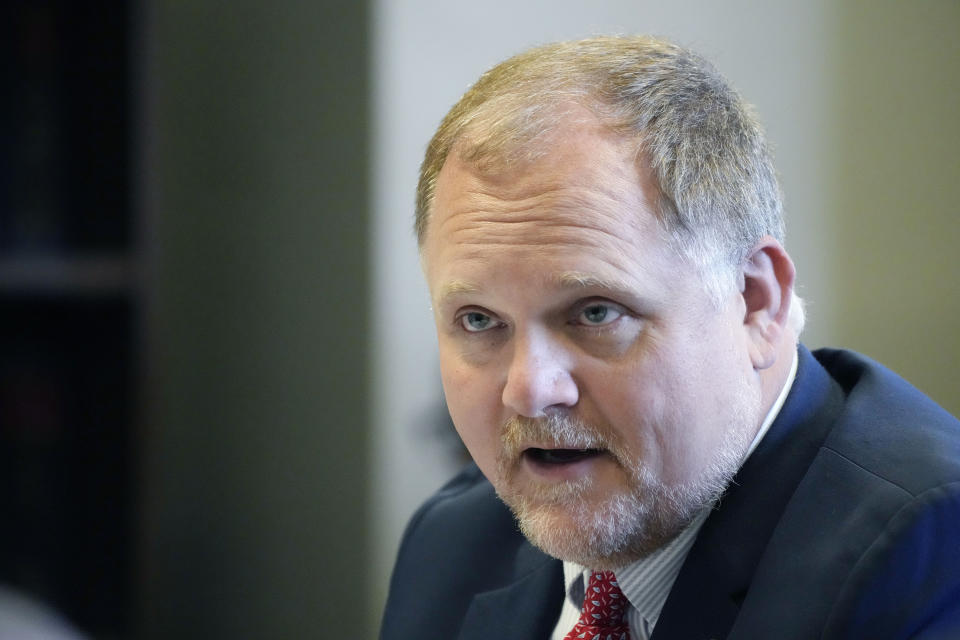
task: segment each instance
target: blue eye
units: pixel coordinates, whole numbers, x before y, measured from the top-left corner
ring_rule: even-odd
[[[460,321],[463,328],[469,332],[480,332],[490,329],[495,323],[492,317],[486,314],[478,312],[469,312],[461,317]]]
[[[584,308],[579,315],[579,320],[584,324],[590,326],[600,326],[611,323],[618,319],[622,314],[621,312],[609,305],[596,303]]]

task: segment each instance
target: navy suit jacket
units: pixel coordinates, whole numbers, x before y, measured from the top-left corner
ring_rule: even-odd
[[[889,370],[853,352],[821,349],[814,354],[800,346],[797,378],[776,420],[704,524],[674,584],[654,631],[653,640],[792,640],[960,639],[960,422]],[[561,562],[540,552],[527,542],[483,475],[473,465],[446,486],[414,515],[401,545],[381,628],[381,640],[532,640],[549,638],[565,597]]]

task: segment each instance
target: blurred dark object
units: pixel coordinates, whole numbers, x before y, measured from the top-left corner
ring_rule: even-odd
[[[6,254],[19,255],[39,252],[122,250],[129,245],[131,230],[128,201],[129,91],[128,12],[126,3],[102,0],[87,2],[13,0],[0,9],[0,56],[5,99],[0,102],[0,249]]]
[[[129,446],[131,415],[131,318],[129,302],[121,298],[96,300],[45,298],[30,299],[0,298],[0,500],[5,525],[0,528],[0,579],[47,600],[87,630],[119,631],[129,599],[127,574],[130,566],[130,492]]]
[[[0,640],[82,640],[82,636],[53,609],[19,592],[0,585]]]
[[[133,536],[133,419],[137,393],[138,282],[131,266],[137,264],[131,190],[130,9],[125,2],[12,1],[0,8],[0,54],[4,100],[0,102],[0,514],[0,581],[46,602],[95,636],[125,637],[130,625]]]

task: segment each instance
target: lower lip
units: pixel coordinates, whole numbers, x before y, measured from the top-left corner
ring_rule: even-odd
[[[608,455],[599,453],[565,463],[550,463],[539,461],[528,455],[524,454],[522,458],[524,468],[537,477],[541,479],[556,481],[567,481],[578,480],[591,474],[599,464],[608,459]]]

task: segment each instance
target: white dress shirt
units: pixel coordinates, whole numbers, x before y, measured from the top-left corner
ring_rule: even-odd
[[[702,525],[709,515],[712,508],[706,508],[675,538],[665,546],[615,572],[621,589],[631,605],[627,615],[632,640],[647,640],[651,634],[682,565]],[[565,561],[563,565],[566,594],[559,619],[551,636],[551,640],[563,640],[579,619],[590,570],[574,563]],[[796,374],[798,359],[795,350],[789,375],[779,395],[769,411],[742,461],[741,466],[756,448],[776,418],[792,386]]]

